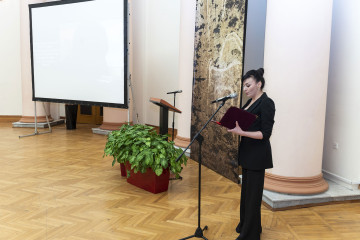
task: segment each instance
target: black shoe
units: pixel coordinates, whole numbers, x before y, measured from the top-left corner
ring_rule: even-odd
[[[239,223],[236,228],[236,232],[240,234],[241,233],[240,222]]]
[[[235,240],[243,240],[242,236],[241,238],[241,233]]]
[[[240,223],[239,223],[236,228],[236,232],[240,234],[241,232]],[[262,226],[260,226],[260,230],[259,232],[261,235],[262,231]]]

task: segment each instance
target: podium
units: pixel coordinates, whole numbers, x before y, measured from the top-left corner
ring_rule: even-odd
[[[150,102],[154,103],[156,105],[160,106],[160,131],[159,133],[163,135],[166,134],[168,134],[168,112],[171,111],[175,112],[176,113],[181,113],[181,111],[162,99],[154,98],[150,98]]]

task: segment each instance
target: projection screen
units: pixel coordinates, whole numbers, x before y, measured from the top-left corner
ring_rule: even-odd
[[[127,87],[127,0],[66,0],[37,4],[29,4],[32,68],[33,100],[38,101],[57,102],[106,106],[109,107],[128,108]]]

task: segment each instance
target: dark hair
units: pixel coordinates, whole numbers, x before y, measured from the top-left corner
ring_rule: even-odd
[[[243,76],[241,80],[242,82],[247,79],[251,77],[253,77],[257,83],[260,82],[262,83],[261,89],[263,89],[265,85],[265,80],[263,76],[264,72],[264,69],[262,68],[260,68],[256,70],[250,70]]]

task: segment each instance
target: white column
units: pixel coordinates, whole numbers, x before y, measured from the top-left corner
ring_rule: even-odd
[[[35,114],[34,109],[34,103],[32,100],[32,86],[31,63],[30,40],[30,31],[29,14],[29,10],[28,5],[31,4],[46,2],[45,0],[24,0],[20,2],[20,14],[21,22],[20,20],[21,38],[21,69],[22,91],[22,117],[19,122],[34,122],[34,118]],[[37,102],[36,109],[37,107],[37,122],[46,122],[45,111],[41,102]],[[50,107],[49,103],[45,103],[46,110],[49,115],[50,112]],[[52,120],[52,118],[49,119]]]
[[[274,168],[266,172],[265,189],[281,192],[307,194],[325,191],[328,187],[322,176],[322,160],[324,136],[326,103],[329,61],[332,14],[332,0],[295,0],[291,1],[285,0],[269,0],[267,4],[267,11],[264,64],[266,85],[266,92],[275,101],[276,109],[275,123],[271,139]]]
[[[196,0],[181,0],[181,11],[180,30],[179,63],[179,87],[183,92],[180,94],[178,94],[177,105],[176,107],[182,111],[182,113],[178,115],[178,123],[177,121],[178,130],[177,135],[175,139],[175,145],[181,147],[185,147],[189,144],[190,140],[191,132],[191,117],[192,95],[193,72],[194,50],[195,17],[196,13]]]

